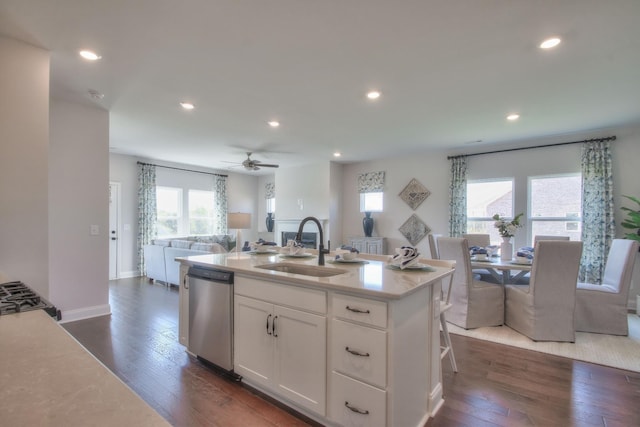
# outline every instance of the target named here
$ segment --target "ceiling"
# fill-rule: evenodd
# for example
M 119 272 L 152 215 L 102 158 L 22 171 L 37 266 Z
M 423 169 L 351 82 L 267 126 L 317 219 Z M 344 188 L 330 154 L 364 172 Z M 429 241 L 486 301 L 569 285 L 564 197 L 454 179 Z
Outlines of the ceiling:
M 444 150 L 453 153 L 476 151 L 518 141 L 606 129 L 640 122 L 640 0 L 323 0 L 135 0 L 2 0 L 0 7 L 0 33 L 51 51 L 51 89 L 53 97 L 95 105 L 110 111 L 110 148 L 113 153 L 130 154 L 158 160 L 225 169 L 246 158 L 245 151 L 253 151 L 255 159 L 290 167 L 320 160 L 350 162 Z M 539 42 L 550 36 L 559 36 L 563 42 L 553 50 L 538 49 Z M 90 63 L 77 56 L 80 49 L 94 49 L 103 59 Z M 375 103 L 364 96 L 372 88 L 383 94 Z M 195 110 L 183 111 L 180 100 L 195 103 Z M 511 123 L 504 118 L 511 112 L 520 113 L 520 119 Z M 101 100 L 89 96 L 89 89 L 105 95 Z M 277 129 L 268 127 L 270 119 L 282 123 Z M 339 160 L 333 157 L 334 150 L 343 153 Z

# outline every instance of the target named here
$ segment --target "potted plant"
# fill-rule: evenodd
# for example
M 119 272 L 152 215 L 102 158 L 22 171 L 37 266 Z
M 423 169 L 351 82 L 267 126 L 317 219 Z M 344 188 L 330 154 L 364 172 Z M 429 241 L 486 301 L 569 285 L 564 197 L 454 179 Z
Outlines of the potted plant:
M 621 222 L 621 226 L 625 228 L 634 230 L 634 232 L 625 234 L 625 238 L 635 240 L 640 242 L 640 210 L 636 210 L 626 207 L 621 207 L 621 209 L 627 213 L 627 218 Z M 636 203 L 640 208 L 640 199 L 630 196 L 622 195 L 626 198 Z

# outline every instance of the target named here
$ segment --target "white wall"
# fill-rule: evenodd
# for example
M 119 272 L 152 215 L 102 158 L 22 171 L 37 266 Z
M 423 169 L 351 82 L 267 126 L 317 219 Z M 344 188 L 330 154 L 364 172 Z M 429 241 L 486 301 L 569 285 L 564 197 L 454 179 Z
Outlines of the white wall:
M 275 172 L 277 219 L 282 220 L 295 220 L 310 216 L 324 220 L 329 219 L 330 203 L 330 187 L 329 182 L 331 171 L 329 162 L 320 162 L 297 167 L 281 168 Z
M 63 320 L 68 321 L 110 313 L 108 290 L 109 207 L 108 198 L 108 176 L 109 116 L 107 111 L 97 108 L 74 104 L 59 100 L 52 100 L 49 159 L 49 291 L 50 299 L 62 312 Z M 91 225 L 98 227 L 98 235 L 91 235 Z
M 9 278 L 22 281 L 44 297 L 49 298 L 48 271 L 49 236 L 48 231 L 48 184 L 49 98 L 49 55 L 47 51 L 0 36 L 0 118 L 0 268 Z

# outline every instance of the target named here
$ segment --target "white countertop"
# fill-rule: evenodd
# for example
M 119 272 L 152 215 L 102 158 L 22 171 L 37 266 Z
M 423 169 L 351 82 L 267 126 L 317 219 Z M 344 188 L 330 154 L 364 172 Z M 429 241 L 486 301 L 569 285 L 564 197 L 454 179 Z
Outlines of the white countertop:
M 329 277 L 317 277 L 267 270 L 255 267 L 259 265 L 281 262 L 318 266 L 318 256 L 307 258 L 294 258 L 284 257 L 276 253 L 272 254 L 253 254 L 246 252 L 235 253 L 235 252 L 224 254 L 209 254 L 177 258 L 182 263 L 191 266 L 214 267 L 233 272 L 239 275 L 304 286 L 329 290 L 337 290 L 353 294 L 384 299 L 397 299 L 405 297 L 423 286 L 430 285 L 451 273 L 450 269 L 435 267 L 433 272 L 417 270 L 389 270 L 385 257 L 360 254 L 358 258 L 367 260 L 365 264 L 353 263 L 330 263 L 335 254 L 325 255 L 325 268 L 344 270 L 345 273 Z
M 170 426 L 166 421 L 124 383 L 104 366 L 48 315 L 42 310 L 0 316 L 0 424 L 8 426 L 63 426 L 67 427 L 82 426 Z

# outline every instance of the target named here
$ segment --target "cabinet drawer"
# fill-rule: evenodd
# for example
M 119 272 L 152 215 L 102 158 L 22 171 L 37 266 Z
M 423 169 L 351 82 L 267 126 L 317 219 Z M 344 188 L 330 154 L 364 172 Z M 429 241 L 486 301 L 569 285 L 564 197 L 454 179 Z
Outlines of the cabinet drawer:
M 327 314 L 327 299 L 326 292 L 307 288 L 244 277 L 235 276 L 234 291 L 237 294 L 259 299 L 281 305 L 293 307 L 297 309 L 323 314 Z
M 386 424 L 386 392 L 343 375 L 333 372 L 331 377 L 330 408 L 329 415 L 331 419 L 342 426 L 352 427 L 384 427 Z
M 331 355 L 331 366 L 334 370 L 382 388 L 386 388 L 387 344 L 387 332 L 335 319 L 332 322 Z
M 383 328 L 387 328 L 387 304 L 384 302 L 335 293 L 332 296 L 332 315 L 339 318 L 360 322 L 366 324 Z

